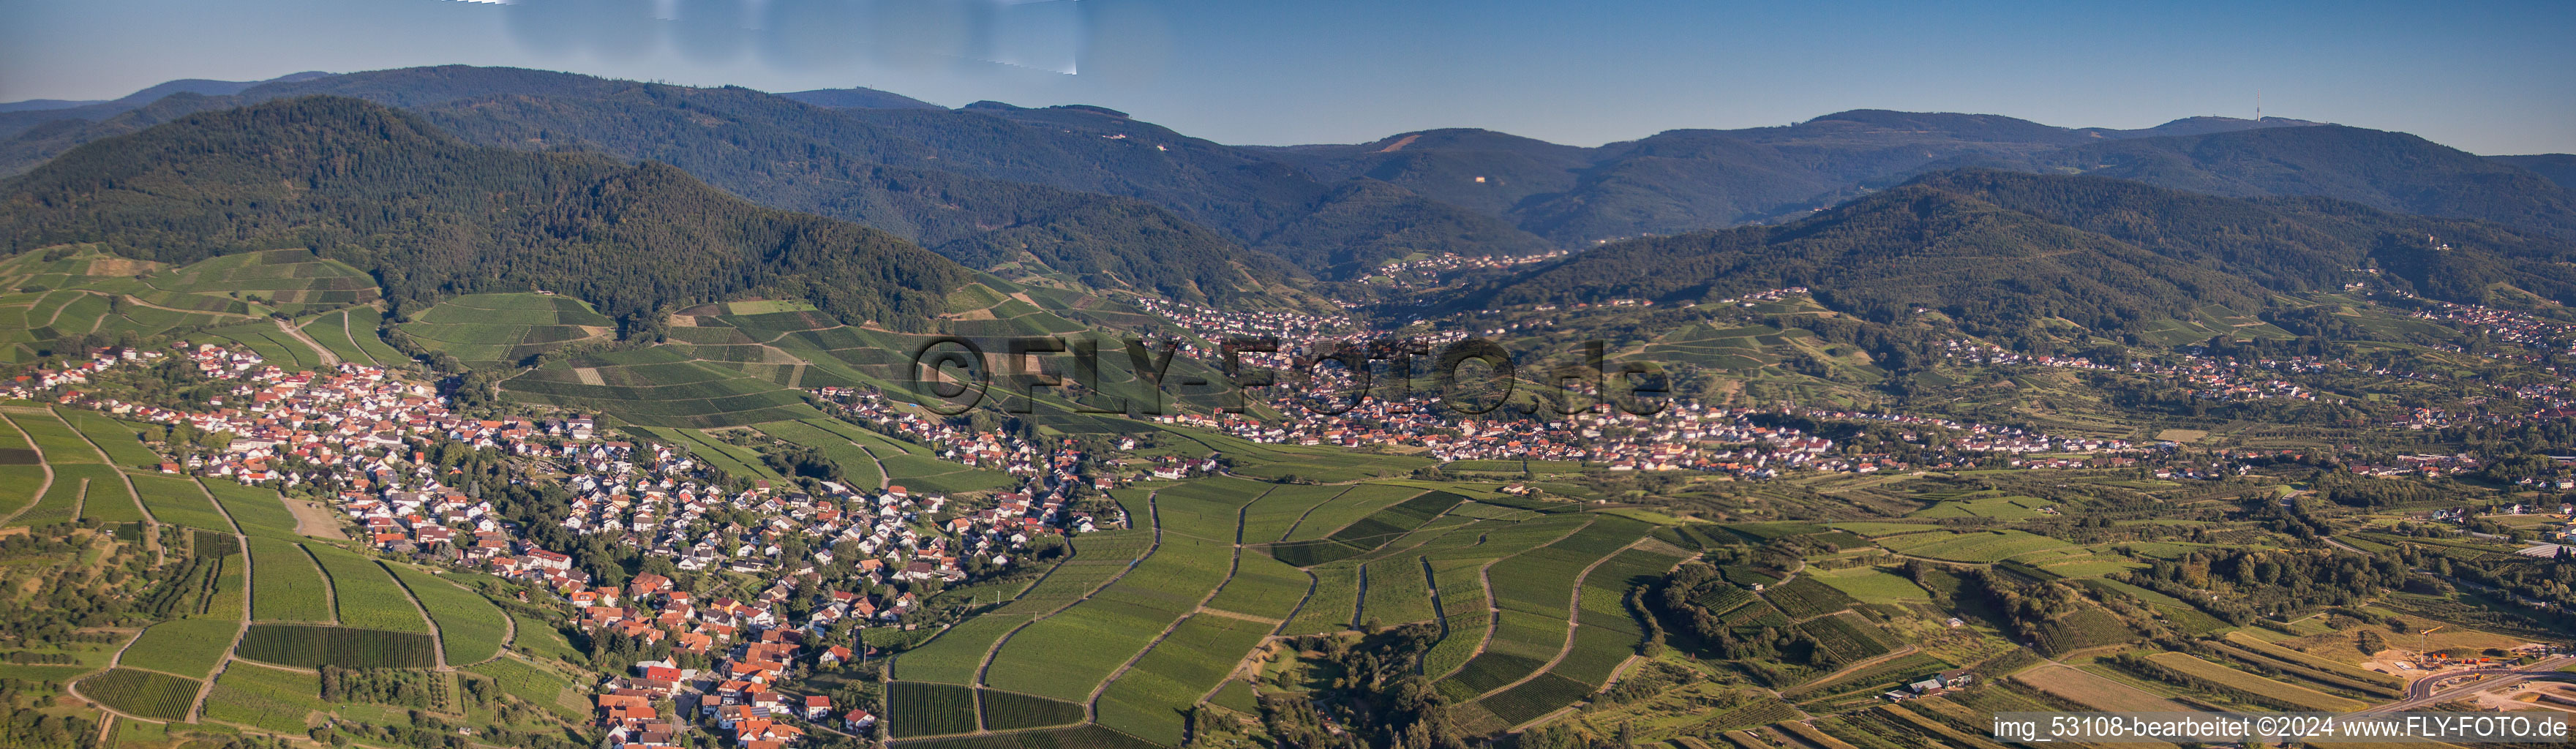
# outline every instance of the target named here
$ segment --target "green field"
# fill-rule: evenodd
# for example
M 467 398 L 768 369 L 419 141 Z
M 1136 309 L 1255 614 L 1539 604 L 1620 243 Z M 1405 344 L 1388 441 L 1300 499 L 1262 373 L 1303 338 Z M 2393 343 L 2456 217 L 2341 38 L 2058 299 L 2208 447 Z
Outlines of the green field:
M 1115 670 L 1144 649 L 1153 639 L 1204 601 L 1225 578 L 1235 554 L 1230 535 L 1223 541 L 1166 532 L 1154 551 L 1117 580 L 1060 613 L 1039 620 L 1005 640 L 986 671 L 985 684 L 996 688 L 1059 699 L 1082 701 Z M 1168 500 L 1152 499 L 1158 506 L 1167 501 L 1177 512 L 1162 522 L 1182 525 L 1230 522 L 1229 516 L 1200 513 L 1195 516 L 1182 508 L 1238 506 L 1254 499 L 1239 492 L 1220 492 L 1212 482 L 1195 489 L 1180 489 Z M 1140 508 L 1131 489 L 1112 492 L 1134 510 Z
M 329 622 L 335 617 L 329 599 L 328 581 L 300 545 L 284 540 L 254 535 L 249 542 L 252 567 L 252 614 L 254 621 Z
M 681 428 L 712 428 L 822 418 L 822 413 L 804 402 L 804 394 L 779 383 L 750 376 L 739 370 L 689 358 L 687 354 L 668 346 L 565 356 L 542 367 L 526 371 L 501 383 L 505 393 L 513 398 L 574 409 L 605 410 L 630 423 L 645 426 Z
M 1358 607 L 1359 585 L 1359 567 L 1355 564 L 1321 566 L 1310 570 L 1314 580 L 1311 594 L 1306 597 L 1294 615 L 1282 629 L 1283 634 L 1315 634 L 1347 629 L 1353 626 Z
M 1031 620 L 1033 616 L 995 613 L 978 616 L 952 626 L 924 645 L 898 655 L 894 664 L 896 677 L 909 681 L 949 684 L 973 684 L 991 647 L 1011 630 Z
M 132 483 L 144 506 L 156 520 L 166 523 L 226 533 L 234 533 L 234 527 L 219 514 L 203 488 L 192 480 L 145 474 L 132 474 L 127 477 Z
M 1183 621 L 1103 691 L 1095 708 L 1101 725 L 1165 745 L 1179 746 L 1184 736 L 1187 710 L 1216 687 L 1272 628 L 1265 623 L 1201 613 Z
M 1913 534 L 1882 539 L 1877 543 L 1902 554 L 1952 561 L 1983 563 L 1997 562 L 2022 554 L 2072 546 L 2064 541 L 2015 530 L 1950 534 Z
M 145 630 L 127 650 L 117 665 L 156 671 L 191 678 L 207 678 L 223 659 L 240 627 L 238 621 L 218 619 L 179 619 L 156 624 Z
M 567 705 L 564 698 L 572 694 L 573 682 L 557 673 L 511 656 L 505 656 L 474 665 L 469 672 L 493 678 L 503 692 L 567 720 L 580 720 L 587 712 Z
M 1892 603 L 1930 601 L 1930 595 L 1918 585 L 1902 576 L 1873 567 L 1856 567 L 1837 570 L 1824 570 L 1807 573 L 1811 578 L 1837 589 L 1854 599 L 1867 603 Z
M 2344 712 L 2359 709 L 2365 706 L 2362 702 L 2332 695 L 2218 665 L 2185 653 L 2166 652 L 2148 657 L 2155 663 L 2195 677 L 2253 694 L 2288 702 L 2302 709 L 2329 712 Z
M 341 624 L 353 628 L 425 633 L 431 631 L 410 598 L 385 570 L 374 561 L 357 553 L 319 542 L 309 542 L 303 545 L 320 563 L 331 582 L 338 607 L 338 617 Z
M 102 500 L 121 500 L 131 504 L 116 470 L 106 465 L 94 464 L 52 465 L 53 481 L 36 501 L 18 514 L 9 524 L 13 526 L 38 526 L 71 521 L 85 514 L 83 495 L 88 484 L 97 483 Z M 139 510 L 132 513 L 137 520 L 141 518 Z M 26 490 L 33 491 L 35 484 L 31 482 Z M 110 506 L 113 502 L 103 501 L 101 506 Z M 11 466 L 11 468 L 32 468 L 23 466 Z
M 57 407 L 56 411 L 64 421 L 77 430 L 117 465 L 131 468 L 157 465 L 163 459 L 141 442 L 135 429 L 103 414 L 90 411 Z
M 509 620 L 502 610 L 482 595 L 457 586 L 442 578 L 405 565 L 390 565 L 405 588 L 415 596 L 437 626 L 437 632 L 450 665 L 467 665 L 487 660 L 498 655 L 509 634 Z
M 842 469 L 844 475 L 854 487 L 873 489 L 883 486 L 886 476 L 875 456 L 854 440 L 835 431 L 834 427 L 854 428 L 836 421 L 815 420 L 810 422 L 775 422 L 757 425 L 759 431 L 788 442 L 816 449 Z
M 983 724 L 987 730 L 1000 731 L 1069 725 L 1082 722 L 1085 716 L 1084 708 L 1079 704 L 996 690 L 979 690 L 979 698 Z
M 897 738 L 970 733 L 978 728 L 978 711 L 975 690 L 965 686 L 897 681 L 888 684 L 886 690 L 887 722 L 890 735 Z
M 318 674 L 272 668 L 246 663 L 236 663 L 225 670 L 209 693 L 203 715 L 210 720 L 231 722 L 286 734 L 303 733 L 314 714 L 327 711 L 329 707 L 319 700 L 320 678 Z
M 425 634 L 315 625 L 258 623 L 249 626 L 236 650 L 238 657 L 284 666 L 307 668 L 334 665 L 349 668 L 429 668 L 437 665 L 433 638 Z
M 253 487 L 218 478 L 201 482 L 228 516 L 248 535 L 281 538 L 294 538 L 296 523 L 292 513 L 284 504 L 285 500 L 277 491 L 262 487 Z
M 468 363 L 510 363 L 575 342 L 606 336 L 614 323 L 579 300 L 569 297 L 522 293 L 462 295 L 443 301 L 408 321 L 395 325 L 394 329 L 421 342 L 425 347 L 448 353 Z
M 202 685 L 201 681 L 134 669 L 116 668 L 82 680 L 76 685 L 82 695 L 113 708 L 142 717 L 174 721 L 186 718 Z

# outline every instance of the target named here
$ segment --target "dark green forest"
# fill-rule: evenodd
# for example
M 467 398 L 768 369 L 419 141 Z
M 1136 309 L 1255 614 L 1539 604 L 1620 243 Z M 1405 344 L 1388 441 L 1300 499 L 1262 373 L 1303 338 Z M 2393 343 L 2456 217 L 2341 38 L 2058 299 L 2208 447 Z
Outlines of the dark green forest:
M 1941 312 L 1977 334 L 2010 332 L 2050 316 L 2102 331 L 2132 331 L 2147 320 L 2190 318 L 2202 305 L 2221 304 L 2243 312 L 2265 308 L 2271 292 L 2333 291 L 2376 267 L 2378 281 L 2428 297 L 2460 302 L 2486 302 L 2500 283 L 2558 301 L 2576 303 L 2576 273 L 2565 265 L 2576 244 L 2474 221 L 2397 215 L 2326 198 L 2235 199 L 2196 194 L 2114 179 L 1962 170 L 1941 172 L 1784 226 L 1737 228 L 1617 243 L 1535 269 L 1467 295 L 1455 306 L 1598 303 L 1621 298 L 1685 304 L 1789 286 L 1810 286 L 1828 307 L 1883 323 L 1898 320 L 1918 309 Z
M 117 254 L 181 264 L 220 254 L 302 246 L 374 274 L 398 309 L 454 294 L 539 289 L 576 296 L 625 321 L 648 320 L 665 308 L 755 294 L 808 300 L 844 321 L 918 331 L 944 309 L 943 295 L 969 282 L 971 271 L 885 233 L 841 221 L 763 208 L 709 187 L 674 167 L 650 162 L 631 166 L 595 155 L 537 154 L 467 145 L 408 114 L 356 99 L 317 96 L 192 115 L 145 131 L 83 146 L 5 185 L 0 231 L 10 252 L 73 242 L 102 242 Z

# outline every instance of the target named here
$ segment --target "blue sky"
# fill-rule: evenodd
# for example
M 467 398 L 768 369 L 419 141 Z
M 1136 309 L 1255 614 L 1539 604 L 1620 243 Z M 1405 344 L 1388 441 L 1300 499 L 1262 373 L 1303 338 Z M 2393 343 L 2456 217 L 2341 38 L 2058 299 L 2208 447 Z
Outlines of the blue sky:
M 346 71 L 445 63 L 522 66 L 697 85 L 737 84 L 771 91 L 866 85 L 954 107 L 985 98 L 1032 106 L 1081 102 L 1120 109 L 1190 134 L 1230 143 L 1365 142 L 1405 130 L 1472 125 L 1584 146 L 1675 128 L 1778 125 L 1854 107 L 2003 114 L 2064 126 L 2142 127 L 2193 114 L 2251 115 L 2258 91 L 2267 114 L 2410 132 L 2481 154 L 2576 151 L 2576 3 L 2223 2 L 2181 3 L 1661 2 L 1494 0 L 1055 0 L 527 0 L 521 5 L 435 0 L 0 0 L 0 98 L 112 98 L 172 78 L 258 79 L 301 70 Z

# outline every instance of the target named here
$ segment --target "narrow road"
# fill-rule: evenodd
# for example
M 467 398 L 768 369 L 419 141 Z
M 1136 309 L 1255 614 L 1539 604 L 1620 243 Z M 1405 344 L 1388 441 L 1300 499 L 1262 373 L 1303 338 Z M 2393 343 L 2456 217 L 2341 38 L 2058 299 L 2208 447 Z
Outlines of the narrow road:
M 1830 684 L 1835 680 L 1847 674 L 1896 658 L 1918 652 L 1920 648 L 1916 645 L 1909 643 L 1902 648 L 1858 661 L 1829 674 L 1811 679 L 1799 686 L 1820 686 Z M 1784 697 L 1789 694 L 1798 693 L 1801 689 L 1793 688 L 1780 693 Z
M 2423 677 L 2409 684 L 2406 698 L 2358 711 L 2363 713 L 2402 712 L 2439 703 L 2520 682 L 2542 679 L 2576 682 L 2576 674 L 2557 670 L 2576 663 L 2576 656 L 2555 656 L 2523 667 L 2461 670 Z M 2440 684 L 2455 678 L 2473 675 L 2489 677 L 2456 685 L 2448 689 L 2438 689 Z
M 337 355 L 330 349 L 321 345 L 299 328 L 284 320 L 273 320 L 278 328 L 316 352 L 325 368 L 336 368 L 340 361 Z
M 1566 625 L 1565 640 L 1558 652 L 1539 668 L 1516 680 L 1478 696 L 1480 698 L 1516 687 L 1546 673 L 1561 663 L 1573 648 L 1576 630 L 1579 625 L 1581 596 L 1584 584 L 1590 574 L 1601 565 L 1617 555 L 1645 540 L 1641 538 L 1600 557 L 1589 564 L 1576 576 L 1567 609 L 1569 617 Z
M 1444 674 L 1430 675 L 1434 682 L 1463 670 L 1465 663 L 1484 653 L 1492 639 L 1495 627 L 1499 622 L 1500 607 L 1490 577 L 1491 568 L 1496 564 L 1511 557 L 1507 555 L 1490 559 L 1478 570 L 1480 584 L 1484 589 L 1487 606 L 1485 612 L 1488 619 L 1487 625 L 1477 644 L 1462 661 L 1458 668 Z M 1589 526 L 1591 521 L 1573 526 L 1564 534 L 1549 540 L 1547 544 L 1552 544 L 1574 534 Z M 1579 596 L 1580 581 L 1578 577 L 1577 592 Z
M 977 671 L 974 686 L 983 686 L 995 655 L 1008 641 L 1026 628 L 1082 602 L 1090 599 L 1100 591 L 1120 580 L 1133 571 L 1137 563 L 1153 554 L 1161 546 L 1162 538 L 1158 518 L 1149 518 L 1154 511 L 1153 500 L 1158 491 L 1148 494 L 1149 522 L 1153 523 L 1154 532 L 1153 541 L 1144 552 L 1131 559 L 1125 568 L 1085 593 L 1060 607 L 1032 617 L 1030 621 L 1013 628 L 995 641 L 988 649 Z M 1089 708 L 1086 704 L 1086 719 L 1089 719 Z M 979 732 L 983 731 L 979 715 Z M 1079 556 L 1078 545 L 1075 556 Z
M 145 542 L 155 553 L 155 570 L 167 563 L 167 550 L 158 542 L 159 526 L 165 525 L 153 515 L 149 506 L 141 501 L 141 493 L 134 485 L 131 474 L 115 463 L 114 459 L 85 432 L 72 428 L 73 432 L 81 436 L 86 443 L 90 444 L 103 463 L 107 464 L 120 478 L 125 485 L 128 493 L 127 499 L 134 502 L 139 512 L 144 516 Z M 87 503 L 86 495 L 89 486 L 84 484 L 83 505 Z M 66 419 L 65 426 L 70 429 L 70 424 Z
M 1151 652 L 1194 614 L 1185 614 L 1176 618 L 1142 648 L 1096 685 L 1085 700 L 1086 714 L 1097 721 L 1094 707 L 1108 687 L 1114 683 L 1147 654 Z M 1227 575 L 1213 586 L 1190 611 L 1200 611 L 1225 587 L 1240 568 L 1242 546 L 1236 545 Z M 1158 541 L 1161 533 L 1156 493 L 1148 497 L 1148 505 L 1152 510 Z M 1237 533 L 1240 534 L 1240 512 Z
M 328 571 L 309 550 L 299 543 L 295 547 L 313 567 L 323 584 L 322 589 L 326 607 L 330 614 L 328 624 L 335 626 L 341 625 L 335 586 L 331 584 L 331 577 Z
M 434 670 L 443 671 L 456 671 L 455 667 L 448 662 L 443 646 L 443 638 L 435 620 L 412 591 L 409 583 L 387 563 L 381 560 L 372 560 L 391 577 L 404 592 L 407 600 L 413 603 L 415 607 L 429 627 L 432 638 L 434 655 L 439 666 Z
M 51 464 L 44 459 L 43 451 L 40 445 L 35 444 L 35 440 L 30 438 L 26 440 L 30 447 L 38 455 L 38 466 L 42 469 L 44 476 L 42 481 L 26 504 L 4 516 L 0 516 L 0 525 L 4 525 L 35 506 L 50 489 L 55 478 Z M 0 412 L 0 421 L 5 421 L 19 433 L 24 434 L 25 430 L 16 426 L 14 419 L 10 419 L 5 412 Z
M 231 643 L 226 646 L 223 658 L 212 673 L 206 676 L 196 697 L 191 706 L 187 723 L 201 722 L 203 706 L 215 682 L 232 663 L 234 651 L 245 635 L 252 617 L 251 599 L 253 568 L 250 545 L 247 537 L 225 507 L 203 483 L 201 478 L 194 482 L 206 499 L 235 531 L 234 538 L 242 558 L 242 600 L 239 623 Z

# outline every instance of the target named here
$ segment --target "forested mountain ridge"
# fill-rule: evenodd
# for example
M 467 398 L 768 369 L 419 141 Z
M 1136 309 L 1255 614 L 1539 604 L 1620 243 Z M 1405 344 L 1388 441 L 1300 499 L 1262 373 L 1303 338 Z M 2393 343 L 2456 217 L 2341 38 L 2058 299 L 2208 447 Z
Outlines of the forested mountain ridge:
M 0 240 L 10 252 L 74 242 L 99 242 L 118 254 L 174 264 L 243 251 L 305 246 L 369 272 L 399 309 L 459 293 L 537 289 L 575 295 L 629 326 L 652 325 L 671 307 L 754 295 L 803 299 L 846 322 L 920 331 L 944 310 L 944 295 L 971 282 L 972 271 L 883 232 L 822 217 L 764 208 L 725 194 L 670 166 L 649 162 L 631 166 L 593 154 L 538 154 L 466 144 L 410 114 L 356 99 L 312 96 L 190 115 L 142 131 L 85 145 L 0 186 Z
M 1564 145 L 1490 130 L 1451 128 L 1399 134 L 1366 144 L 1248 147 L 1332 181 L 1364 177 L 1399 186 L 1427 197 L 1491 215 L 1503 215 L 1528 197 L 1562 192 L 1574 186 L 1577 173 L 1596 160 L 1595 149 Z
M 2233 197 L 2318 196 L 2360 203 L 2389 211 L 2485 220 L 2576 239 L 2576 193 L 2527 169 L 2443 146 L 2410 134 L 2341 126 L 2249 130 L 2201 135 L 2126 140 L 2088 145 L 2042 156 L 2031 165 L 2039 169 L 2063 168 L 2173 188 Z
M 408 108 L 446 132 L 483 145 L 550 151 L 590 150 L 630 160 L 657 160 L 677 166 L 713 185 L 769 207 L 808 212 L 863 223 L 971 263 L 990 258 L 989 247 L 1047 239 L 1058 245 L 1033 248 L 1053 268 L 1084 276 L 1096 287 L 1131 289 L 1191 302 L 1219 302 L 1258 308 L 1315 306 L 1292 291 L 1299 270 L 1140 201 L 886 164 L 927 161 L 922 147 L 824 109 L 738 87 L 703 89 L 512 69 L 446 66 L 343 75 L 289 86 L 262 87 L 236 97 L 175 97 L 66 135 L 62 140 L 129 132 L 184 114 L 293 94 L 344 94 Z M 23 139 L 0 145 L 0 159 L 21 161 L 40 155 Z M 1013 237 L 981 237 L 1007 230 Z
M 1263 236 L 1259 246 L 1302 267 L 1317 268 L 1330 277 L 1357 277 L 1383 262 L 1416 253 L 1453 253 L 1466 256 L 1538 254 L 1553 248 L 1546 241 L 1491 218 L 1447 206 L 1400 187 L 1364 176 L 1339 183 L 1336 187 L 1317 197 L 1293 220 Z
M 264 84 L 293 82 L 325 77 L 331 74 L 307 71 L 261 81 L 222 81 L 202 79 L 183 79 L 164 82 L 112 100 L 79 102 L 69 101 L 54 102 L 32 101 L 0 104 L 0 138 L 12 136 L 46 123 L 64 120 L 94 121 L 139 108 L 172 95 L 187 94 L 214 96 L 230 95 Z
M 1291 288 L 1304 272 L 1266 253 L 1247 250 L 1229 238 L 1144 201 L 964 175 L 955 172 L 887 165 L 892 161 L 928 162 L 904 142 L 830 111 L 742 89 L 706 89 L 636 83 L 610 94 L 583 97 L 489 96 L 427 105 L 414 110 L 433 122 L 478 143 L 556 150 L 593 150 L 625 158 L 663 160 L 756 203 L 860 222 L 904 237 L 983 270 L 1013 258 L 994 248 L 1027 249 L 1054 270 L 1082 277 L 1095 288 L 1130 289 L 1185 301 L 1261 308 L 1314 306 Z
M 2576 154 L 2537 154 L 2529 155 L 2491 156 L 2489 160 L 2511 165 L 2532 171 L 2571 191 L 2576 191 Z
M 2406 135 L 2280 118 L 2187 117 L 2144 129 L 2065 128 L 1999 115 L 1850 110 L 1778 127 L 1676 130 L 1588 149 L 1470 128 L 1415 131 L 1364 144 L 1255 147 L 1211 143 L 1098 106 L 1022 107 L 986 101 L 951 110 L 867 88 L 769 94 L 736 87 L 687 88 L 521 69 L 444 66 L 367 72 L 262 84 L 226 98 L 181 94 L 98 121 L 53 121 L 0 143 L 0 172 L 23 169 L 80 142 L 141 129 L 190 111 L 313 93 L 348 95 L 410 109 L 472 142 L 528 149 L 593 149 L 628 159 L 659 159 L 761 204 L 867 223 L 955 257 L 998 262 L 994 249 L 1060 237 L 1060 244 L 1017 257 L 1058 272 L 1121 268 L 1083 281 L 1196 301 L 1273 306 L 1306 306 L 1311 299 L 1277 298 L 1303 271 L 1337 278 L 1410 253 L 1517 254 L 1736 225 L 1792 221 L 1926 173 L 1961 167 L 2091 173 L 2232 197 L 2320 195 L 2399 212 L 2479 219 L 2564 237 L 2576 236 L 2576 197 L 2531 168 L 2565 170 L 2546 158 L 2477 157 Z
M 1406 255 L 1396 250 L 1450 251 L 1464 247 L 1486 252 L 1543 251 L 1550 244 L 1526 235 L 1503 219 L 1416 195 L 1392 185 L 1349 192 L 1348 180 L 1328 181 L 1262 152 L 1194 138 L 1096 106 L 1021 107 L 981 101 L 957 110 L 887 109 L 841 110 L 851 117 L 929 145 L 938 159 L 930 167 L 992 178 L 1140 199 L 1172 210 L 1193 221 L 1228 233 L 1250 246 L 1288 258 L 1313 272 L 1344 264 L 1334 258 L 1362 257 L 1373 262 Z M 1362 204 L 1346 200 L 1356 194 L 1372 198 Z
M 2385 281 L 2412 293 L 2461 302 L 2478 301 L 2492 283 L 2509 284 L 2565 303 L 2576 299 L 2576 277 L 2561 266 L 2576 256 L 2576 243 L 2483 221 L 2384 212 L 2350 202 L 2321 197 L 2229 198 L 2105 177 L 2070 178 L 1987 170 L 1958 170 L 1927 175 L 1912 184 L 1960 193 L 2059 223 L 2111 237 L 2200 266 L 2221 269 L 2274 290 L 2293 292 L 2329 290 L 2353 279 L 2352 268 L 2378 267 Z
M 861 87 L 844 89 L 821 89 L 782 93 L 778 96 L 817 106 L 832 108 L 939 108 L 937 105 L 890 92 Z
M 1466 296 L 1453 306 L 1464 308 L 1533 304 L 1599 304 L 1623 299 L 1682 305 L 1797 285 L 1817 289 L 1817 299 L 1838 310 L 1883 322 L 1898 320 L 1916 308 L 1942 311 L 1976 334 L 2015 331 L 2043 318 L 2060 317 L 2091 328 L 2118 328 L 2130 322 L 2186 316 L 2199 304 L 2259 303 L 2263 289 L 2248 281 L 2166 257 L 2114 240 L 1934 187 L 1907 186 L 1847 204 L 1804 221 L 1778 227 L 1742 227 L 1615 243 L 1552 263 Z
M 1369 176 L 1442 200 L 1507 218 L 1521 228 L 1567 246 L 1648 234 L 1662 234 L 1790 218 L 1891 185 L 1926 169 L 1963 164 L 2021 164 L 2048 152 L 2111 140 L 2320 124 L 2301 120 L 2192 117 L 2145 129 L 2064 128 L 1998 115 L 1850 110 L 1785 126 L 1730 129 L 1678 129 L 1594 148 L 1578 148 L 1489 131 L 1455 128 L 1402 134 L 1368 144 L 1291 146 L 1263 149 L 1276 157 L 1325 176 Z
M 2045 318 L 2058 317 L 2095 330 L 2119 331 L 2161 318 L 2187 318 L 2205 304 L 2248 310 L 2265 307 L 2272 292 L 2333 290 L 2372 267 L 2399 289 L 2454 301 L 2480 301 L 2501 283 L 2563 303 L 2576 302 L 2576 276 L 2564 261 L 2576 257 L 2576 244 L 2481 222 L 2389 214 L 2362 205 L 2319 198 L 2234 199 L 2166 189 L 2121 180 L 1982 170 L 1940 172 L 1786 225 L 1715 230 L 1613 243 L 1465 293 L 1447 306 L 1464 309 L 1521 304 L 1595 304 L 1624 299 L 1687 304 L 1787 286 L 1814 287 L 1818 300 L 1841 312 L 1885 323 L 1918 310 L 1941 312 L 1977 334 L 2007 333 Z

